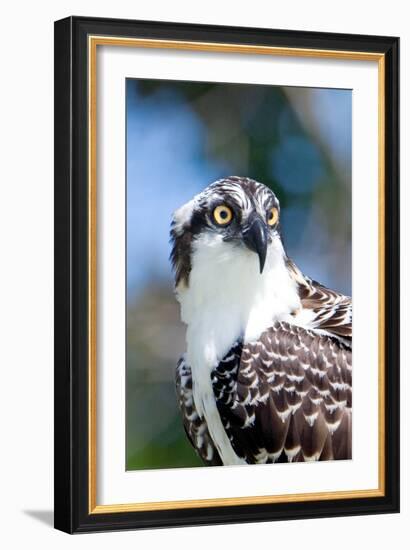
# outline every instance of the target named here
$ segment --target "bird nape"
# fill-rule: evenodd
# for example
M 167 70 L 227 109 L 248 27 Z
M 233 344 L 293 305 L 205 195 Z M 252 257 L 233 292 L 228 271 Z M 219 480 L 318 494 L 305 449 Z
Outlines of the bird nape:
M 176 369 L 176 389 L 185 431 L 195 449 L 206 465 L 223 465 L 346 459 L 351 458 L 352 420 L 352 313 L 351 298 L 329 289 L 304 275 L 286 254 L 280 235 L 280 204 L 274 193 L 266 186 L 249 178 L 229 177 L 215 182 L 174 213 L 171 229 L 172 250 L 171 259 L 175 274 L 175 288 L 183 322 L 187 325 L 187 348 Z

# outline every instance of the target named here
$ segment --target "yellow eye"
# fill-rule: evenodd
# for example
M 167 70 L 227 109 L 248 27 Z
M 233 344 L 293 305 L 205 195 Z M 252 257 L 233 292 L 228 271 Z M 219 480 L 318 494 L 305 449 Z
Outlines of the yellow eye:
M 225 225 L 229 224 L 232 221 L 233 215 L 232 211 L 228 206 L 224 205 L 220 205 L 215 208 L 213 212 L 213 216 L 215 221 L 218 225 Z
M 276 224 L 278 220 L 279 216 L 279 213 L 277 208 L 273 207 L 268 211 L 267 218 L 267 222 L 269 226 L 272 226 Z

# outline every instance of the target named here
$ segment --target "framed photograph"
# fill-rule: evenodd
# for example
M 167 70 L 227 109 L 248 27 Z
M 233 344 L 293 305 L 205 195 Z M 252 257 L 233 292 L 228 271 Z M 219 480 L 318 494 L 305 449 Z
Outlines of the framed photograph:
M 399 508 L 399 134 L 398 116 L 399 38 L 72 17 L 55 22 L 55 527 L 69 533 L 94 531 L 398 512 Z

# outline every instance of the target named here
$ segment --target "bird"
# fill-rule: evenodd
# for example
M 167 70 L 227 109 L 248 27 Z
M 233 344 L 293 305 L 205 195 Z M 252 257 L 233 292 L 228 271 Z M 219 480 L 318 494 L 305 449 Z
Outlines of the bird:
M 224 466 L 352 459 L 352 303 L 350 297 L 326 287 L 305 275 L 287 255 L 282 239 L 280 203 L 274 192 L 264 184 L 247 177 L 231 176 L 215 181 L 173 213 L 170 234 L 172 263 L 175 279 L 175 296 L 180 305 L 181 319 L 186 326 L 186 351 L 178 361 L 175 374 L 177 400 L 186 434 L 193 447 L 206 466 Z

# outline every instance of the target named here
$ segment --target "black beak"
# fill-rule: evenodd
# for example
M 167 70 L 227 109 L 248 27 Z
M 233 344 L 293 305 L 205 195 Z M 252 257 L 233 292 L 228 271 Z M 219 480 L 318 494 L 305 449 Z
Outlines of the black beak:
M 242 232 L 244 242 L 248 248 L 254 252 L 256 252 L 259 258 L 260 272 L 262 274 L 264 267 L 267 253 L 268 235 L 266 225 L 264 221 L 256 213 L 250 216 L 249 222 Z

